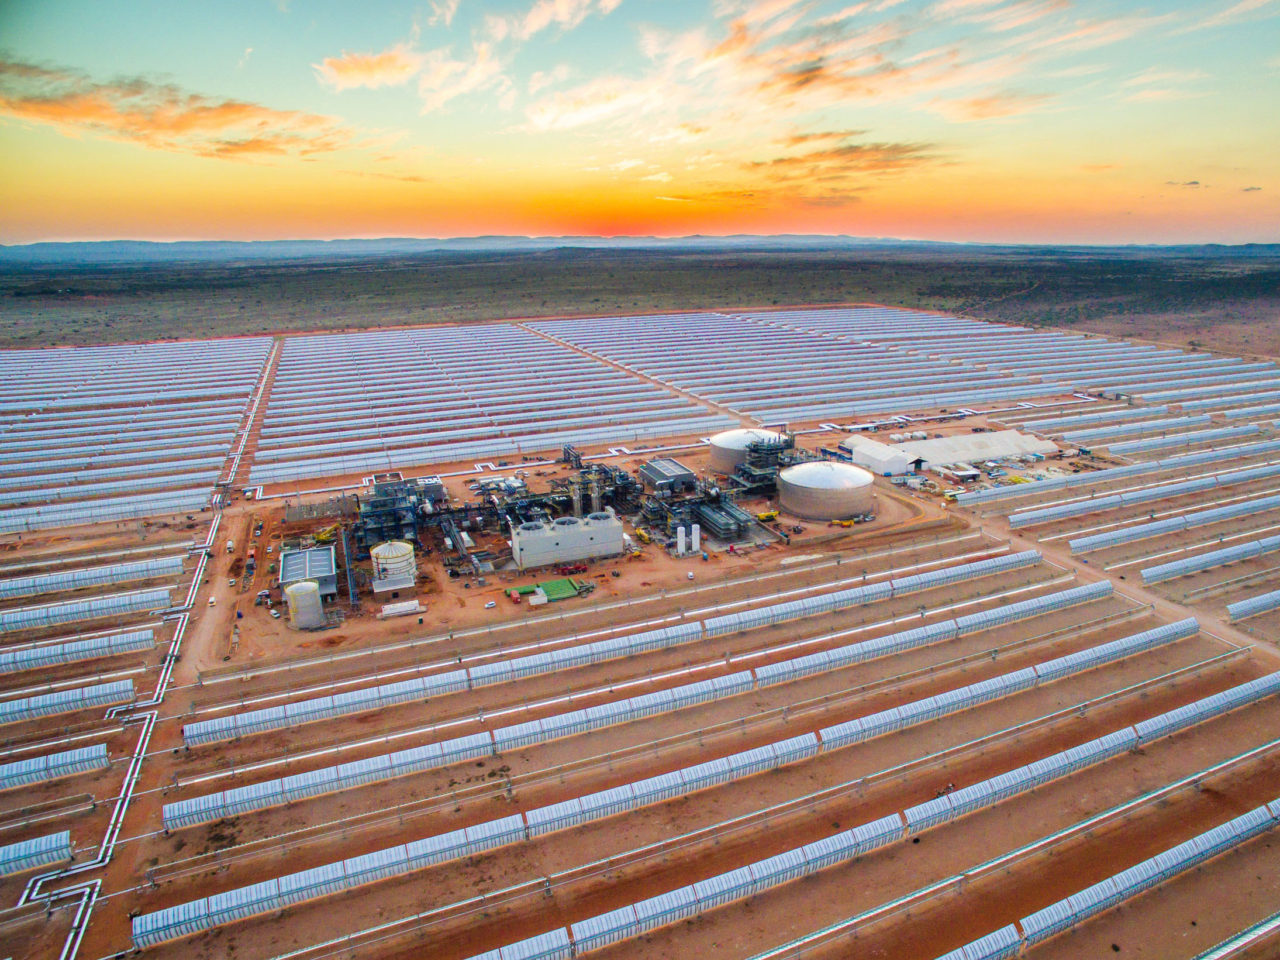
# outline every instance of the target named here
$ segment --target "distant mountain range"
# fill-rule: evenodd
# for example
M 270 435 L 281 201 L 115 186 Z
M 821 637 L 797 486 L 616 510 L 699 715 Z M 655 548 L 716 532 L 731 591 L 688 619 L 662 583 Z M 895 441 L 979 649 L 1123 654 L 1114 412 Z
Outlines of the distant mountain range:
M 1239 257 L 1244 258 L 1280 257 L 1280 244 L 1087 246 L 1081 245 L 1012 245 L 919 241 L 827 235 L 755 235 L 709 236 L 696 235 L 676 238 L 563 236 L 555 237 L 488 236 L 446 239 L 393 238 L 375 239 L 249 241 L 190 241 L 168 242 L 134 241 L 46 242 L 21 245 L 0 245 L 0 266 L 106 265 L 185 262 L 208 263 L 247 261 L 361 259 L 441 253 L 532 253 L 558 250 L 736 252 L 884 251 L 1079 256 Z

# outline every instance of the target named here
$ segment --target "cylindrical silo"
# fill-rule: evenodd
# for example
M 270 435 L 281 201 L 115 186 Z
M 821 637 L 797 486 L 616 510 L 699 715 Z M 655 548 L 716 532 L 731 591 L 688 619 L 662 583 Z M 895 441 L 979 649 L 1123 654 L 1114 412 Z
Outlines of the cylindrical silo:
M 416 565 L 414 548 L 410 543 L 403 541 L 389 541 L 374 546 L 370 551 L 373 567 L 374 578 L 380 580 L 409 578 L 416 583 Z
M 710 470 L 723 474 L 732 474 L 735 468 L 746 460 L 748 445 L 755 442 L 782 443 L 787 439 L 784 435 L 771 431 L 754 428 L 744 428 L 725 431 L 714 435 L 710 439 Z
M 314 629 L 325 626 L 326 620 L 318 584 L 312 581 L 303 581 L 287 586 L 284 592 L 289 611 L 291 625 L 298 629 Z
M 778 476 L 779 504 L 781 509 L 795 516 L 806 519 L 825 520 L 845 518 L 853 515 L 872 512 L 874 508 L 873 474 L 861 468 L 841 462 L 819 461 L 799 464 L 782 470 Z

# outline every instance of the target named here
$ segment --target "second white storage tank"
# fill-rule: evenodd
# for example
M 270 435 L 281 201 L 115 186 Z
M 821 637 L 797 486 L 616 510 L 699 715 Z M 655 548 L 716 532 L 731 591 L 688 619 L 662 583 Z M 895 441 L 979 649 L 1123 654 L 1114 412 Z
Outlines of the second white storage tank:
M 820 461 L 800 464 L 782 470 L 778 476 L 779 504 L 781 509 L 795 516 L 807 519 L 828 520 L 845 518 L 858 514 L 874 512 L 875 503 L 872 474 L 863 468 L 840 462 Z

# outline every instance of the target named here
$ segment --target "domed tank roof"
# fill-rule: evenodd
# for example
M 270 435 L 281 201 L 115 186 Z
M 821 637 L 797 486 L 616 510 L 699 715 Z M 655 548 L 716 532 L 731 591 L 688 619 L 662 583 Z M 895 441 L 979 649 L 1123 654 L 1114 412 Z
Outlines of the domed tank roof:
M 829 461 L 815 461 L 795 465 L 782 470 L 779 475 L 779 479 L 794 486 L 826 490 L 852 490 L 870 486 L 875 480 L 870 472 L 851 464 Z
M 710 439 L 710 443 L 714 446 L 725 449 L 738 450 L 746 450 L 749 444 L 756 442 L 780 443 L 787 439 L 781 434 L 767 430 L 755 428 L 741 428 L 724 431 L 713 435 Z

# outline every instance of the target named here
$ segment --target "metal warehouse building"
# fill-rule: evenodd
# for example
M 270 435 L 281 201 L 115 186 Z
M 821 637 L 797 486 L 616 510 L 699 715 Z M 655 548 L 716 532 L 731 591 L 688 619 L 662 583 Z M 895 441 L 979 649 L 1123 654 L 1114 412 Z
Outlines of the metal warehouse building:
M 304 581 L 313 581 L 319 586 L 321 598 L 330 599 L 337 597 L 337 584 L 335 548 L 332 545 L 301 550 L 282 551 L 280 559 L 280 585 L 282 589 L 292 584 Z

